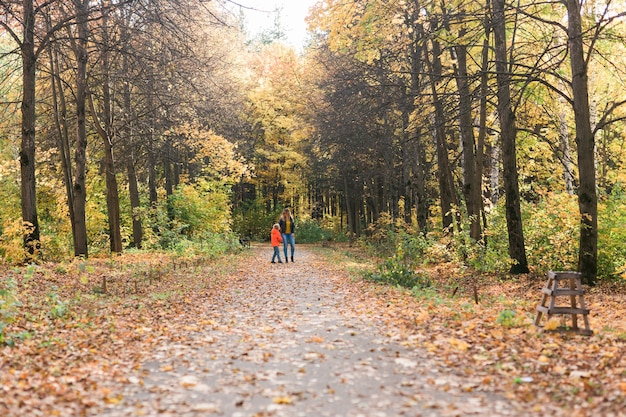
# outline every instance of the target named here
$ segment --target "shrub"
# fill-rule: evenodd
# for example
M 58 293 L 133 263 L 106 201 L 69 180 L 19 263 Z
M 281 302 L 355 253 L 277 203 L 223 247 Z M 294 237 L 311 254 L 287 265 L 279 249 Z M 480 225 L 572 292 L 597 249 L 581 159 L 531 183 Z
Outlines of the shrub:
M 624 243 L 626 240 L 626 193 L 623 187 L 616 185 L 610 195 L 600 200 L 599 205 L 599 214 L 598 225 L 599 231 L 598 254 L 598 275 L 602 278 L 612 278 L 622 275 L 626 272 L 626 247 Z
M 373 241 L 369 241 L 370 246 L 386 259 L 379 264 L 376 271 L 365 275 L 365 279 L 386 284 L 408 288 L 424 288 L 430 286 L 430 280 L 416 273 L 418 266 L 426 261 L 424 255 L 430 244 L 422 234 L 412 235 L 400 228 L 396 229 L 390 225 L 385 215 L 382 222 L 375 226 L 372 233 Z M 385 223 L 388 227 L 382 227 Z
M 523 204 L 524 235 L 527 251 L 528 263 L 540 273 L 544 274 L 549 270 L 573 270 L 577 269 L 579 222 L 577 196 L 571 196 L 565 193 L 548 193 L 535 205 Z
M 17 220 L 7 221 L 3 226 L 2 234 L 0 237 L 0 253 L 5 262 L 12 264 L 21 264 L 28 258 L 28 254 L 24 247 L 24 237 L 32 230 L 32 226 L 25 226 L 21 219 Z
M 363 238 L 367 247 L 377 255 L 387 257 L 392 256 L 397 245 L 398 237 L 393 219 L 389 213 L 382 212 L 376 222 L 369 225 L 365 230 L 365 235 Z
M 234 221 L 233 225 L 233 229 L 236 234 L 243 237 L 248 237 L 254 240 L 259 240 L 264 241 L 269 239 L 271 228 L 277 221 L 280 216 L 280 210 L 276 210 L 269 213 L 266 212 L 265 204 L 261 200 L 257 199 L 243 204 L 243 206 L 235 210 L 233 214 Z
M 547 193 L 536 204 L 522 203 L 522 212 L 526 253 L 529 266 L 538 274 L 544 274 L 549 270 L 561 270 L 576 269 L 579 217 L 576 197 L 563 193 Z M 504 198 L 487 213 L 488 228 L 484 232 L 485 238 L 484 242 L 474 244 L 469 250 L 467 264 L 475 269 L 487 272 L 507 271 L 510 267 L 512 261 L 508 254 L 508 235 L 505 211 Z
M 370 281 L 412 289 L 419 288 L 424 288 L 430 286 L 430 280 L 422 275 L 417 274 L 412 263 L 405 263 L 397 257 L 389 258 L 379 265 L 376 271 L 365 273 L 364 278 Z
M 331 231 L 324 229 L 319 222 L 313 219 L 307 219 L 302 221 L 298 221 L 296 230 L 298 242 L 303 243 L 312 243 L 321 242 L 330 239 L 332 235 Z
M 169 198 L 169 212 L 172 219 L 172 228 L 192 239 L 210 233 L 222 233 L 230 230 L 230 210 L 229 197 L 224 186 L 202 180 L 196 184 L 181 184 Z

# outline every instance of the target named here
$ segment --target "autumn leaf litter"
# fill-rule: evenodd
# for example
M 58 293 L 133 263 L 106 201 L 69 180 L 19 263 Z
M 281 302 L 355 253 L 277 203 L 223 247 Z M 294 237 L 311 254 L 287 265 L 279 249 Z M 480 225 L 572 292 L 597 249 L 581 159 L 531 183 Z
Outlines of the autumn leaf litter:
M 270 265 L 264 245 L 219 262 L 126 255 L 115 260 L 90 261 L 90 272 L 77 265 L 39 267 L 32 276 L 5 271 L 15 279 L 22 308 L 6 333 L 16 335 L 15 346 L 0 349 L 1 407 L 2 415 L 178 415 L 286 416 L 503 415 L 624 415 L 626 388 L 624 349 L 623 295 L 595 288 L 587 295 L 594 337 L 539 333 L 531 324 L 543 282 L 539 279 L 479 283 L 480 302 L 475 304 L 471 288 L 464 285 L 455 297 L 442 289 L 457 272 L 449 266 L 429 270 L 437 290 L 427 290 L 415 297 L 410 291 L 367 283 L 348 274 L 342 251 L 326 251 L 323 257 L 316 248 L 299 245 L 295 264 Z M 50 312 L 61 305 L 69 311 L 57 317 Z M 98 293 L 104 278 L 108 278 L 107 294 Z

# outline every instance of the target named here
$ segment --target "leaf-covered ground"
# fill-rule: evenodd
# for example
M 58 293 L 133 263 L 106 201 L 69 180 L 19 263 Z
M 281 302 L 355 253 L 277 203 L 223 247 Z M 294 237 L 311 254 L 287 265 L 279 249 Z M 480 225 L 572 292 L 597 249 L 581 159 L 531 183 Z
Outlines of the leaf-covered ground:
M 497 278 L 469 279 L 450 266 L 430 270 L 434 288 L 417 293 L 354 280 L 348 271 L 366 266 L 362 258 L 346 257 L 343 250 L 323 250 L 299 244 L 295 263 L 270 265 L 270 251 L 264 244 L 227 259 L 188 261 L 163 256 L 127 255 L 113 259 L 5 271 L 1 276 L 13 279 L 18 303 L 4 333 L 15 346 L 0 349 L 0 415 L 14 416 L 85 415 L 125 416 L 146 415 L 320 416 L 471 415 L 623 415 L 626 408 L 626 325 L 623 319 L 625 295 L 602 288 L 594 289 L 585 297 L 591 309 L 592 337 L 540 333 L 531 325 L 543 281 L 529 278 L 498 282 Z M 474 302 L 474 281 L 477 287 L 478 305 Z M 103 277 L 108 284 L 103 295 Z

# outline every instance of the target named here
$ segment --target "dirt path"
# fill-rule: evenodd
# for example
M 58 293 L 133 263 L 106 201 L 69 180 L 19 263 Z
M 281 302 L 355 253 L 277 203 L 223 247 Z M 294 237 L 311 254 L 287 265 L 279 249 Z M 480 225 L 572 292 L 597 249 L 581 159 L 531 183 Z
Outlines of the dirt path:
M 348 307 L 354 300 L 348 289 L 356 284 L 348 283 L 345 275 L 341 276 L 314 251 L 299 245 L 295 263 L 273 265 L 269 263 L 271 253 L 266 246 L 252 248 L 251 262 L 240 266 L 232 287 L 218 300 L 207 300 L 206 315 L 189 324 L 189 334 L 179 340 L 165 340 L 130 378 L 118 404 L 111 404 L 99 415 L 108 416 L 198 416 L 202 415 L 237 416 L 395 416 L 518 415 L 517 411 L 505 399 L 477 391 L 469 381 L 450 374 L 443 364 L 434 363 L 418 351 L 407 347 L 385 334 L 376 319 L 358 316 Z

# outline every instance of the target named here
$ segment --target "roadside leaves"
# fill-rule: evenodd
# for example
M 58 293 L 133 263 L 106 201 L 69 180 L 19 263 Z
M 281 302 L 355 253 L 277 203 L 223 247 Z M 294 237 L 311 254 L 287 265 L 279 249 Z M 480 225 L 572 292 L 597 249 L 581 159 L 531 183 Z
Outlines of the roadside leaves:
M 302 261 L 289 266 L 288 274 L 310 274 L 322 270 L 343 298 L 339 307 L 344 317 L 376 326 L 380 334 L 372 334 L 346 320 L 346 327 L 339 336 L 336 324 L 327 324 L 321 331 L 316 327 L 326 308 L 323 290 L 319 300 L 307 303 L 296 316 L 288 316 L 293 301 L 284 293 L 303 294 L 320 284 L 305 280 L 307 286 L 281 287 L 282 270 L 259 266 L 255 258 L 243 255 L 213 263 L 203 260 L 175 259 L 162 255 L 125 255 L 111 259 L 89 259 L 89 268 L 77 264 L 37 266 L 29 273 L 6 269 L 0 274 L 15 280 L 15 297 L 22 306 L 16 307 L 4 333 L 15 345 L 0 347 L 0 415 L 12 416 L 33 415 L 85 415 L 106 407 L 124 407 L 131 401 L 125 390 L 147 392 L 172 401 L 172 405 L 157 404 L 166 412 L 175 413 L 182 394 L 196 396 L 186 403 L 190 412 L 213 414 L 226 413 L 222 404 L 204 397 L 209 390 L 259 389 L 292 373 L 294 380 L 314 379 L 318 365 L 331 361 L 334 354 L 345 352 L 353 339 L 374 340 L 386 346 L 398 346 L 415 353 L 415 358 L 397 354 L 388 359 L 401 380 L 393 389 L 402 391 L 402 401 L 411 416 L 416 408 L 454 415 L 472 410 L 479 416 L 487 406 L 484 398 L 504 398 L 520 411 L 548 415 L 620 415 L 626 407 L 626 348 L 625 295 L 602 287 L 590 289 L 585 298 L 591 308 L 592 337 L 538 331 L 532 324 L 544 279 L 528 277 L 506 280 L 486 276 L 478 277 L 479 305 L 474 302 L 473 288 L 462 288 L 454 296 L 444 288 L 454 288 L 462 275 L 452 266 L 430 270 L 433 287 L 413 292 L 354 279 L 345 269 L 361 266 L 353 255 L 348 260 L 334 251 L 332 260 L 312 259 L 309 265 Z M 232 399 L 232 406 L 245 411 L 255 400 L 268 402 L 267 415 L 282 409 L 291 410 L 306 400 L 321 398 L 331 402 L 366 379 L 385 385 L 373 353 L 367 351 L 348 365 L 368 377 L 357 381 L 351 372 L 340 373 L 337 384 L 326 384 L 316 392 L 305 392 L 288 384 L 261 390 L 255 399 L 243 396 Z M 450 395 L 432 401 L 424 393 L 430 388 Z M 166 384 L 155 386 L 145 382 L 157 374 Z M 151 410 L 130 408 L 129 415 L 144 415 Z M 201 348 L 204 362 L 189 359 Z M 547 328 L 563 326 L 560 318 L 554 318 Z M 264 303 L 270 299 L 278 305 L 269 311 Z M 218 358 L 228 365 L 211 368 Z M 315 331 L 302 333 L 309 323 Z M 208 386 L 205 378 L 220 382 Z
M 540 302 L 544 278 L 527 276 L 502 280 L 487 276 L 477 277 L 480 297 L 478 305 L 474 301 L 473 287 L 464 288 L 454 296 L 444 288 L 455 288 L 462 280 L 459 272 L 452 265 L 448 268 L 438 267 L 420 272 L 432 277 L 434 282 L 433 288 L 415 291 L 389 287 L 361 281 L 361 288 L 354 291 L 359 302 L 352 304 L 358 313 L 379 317 L 386 332 L 416 349 L 424 349 L 430 356 L 445 364 L 453 372 L 464 376 L 481 391 L 490 391 L 526 405 L 538 413 L 563 413 L 569 415 L 585 415 L 592 412 L 599 415 L 620 415 L 626 407 L 625 389 L 626 365 L 626 288 L 617 291 L 608 287 L 587 288 L 585 299 L 591 311 L 590 320 L 594 333 L 590 338 L 570 333 L 553 333 L 549 332 L 570 323 L 568 315 L 566 323 L 563 317 L 555 316 L 548 321 L 543 332 L 534 326 L 535 308 Z

